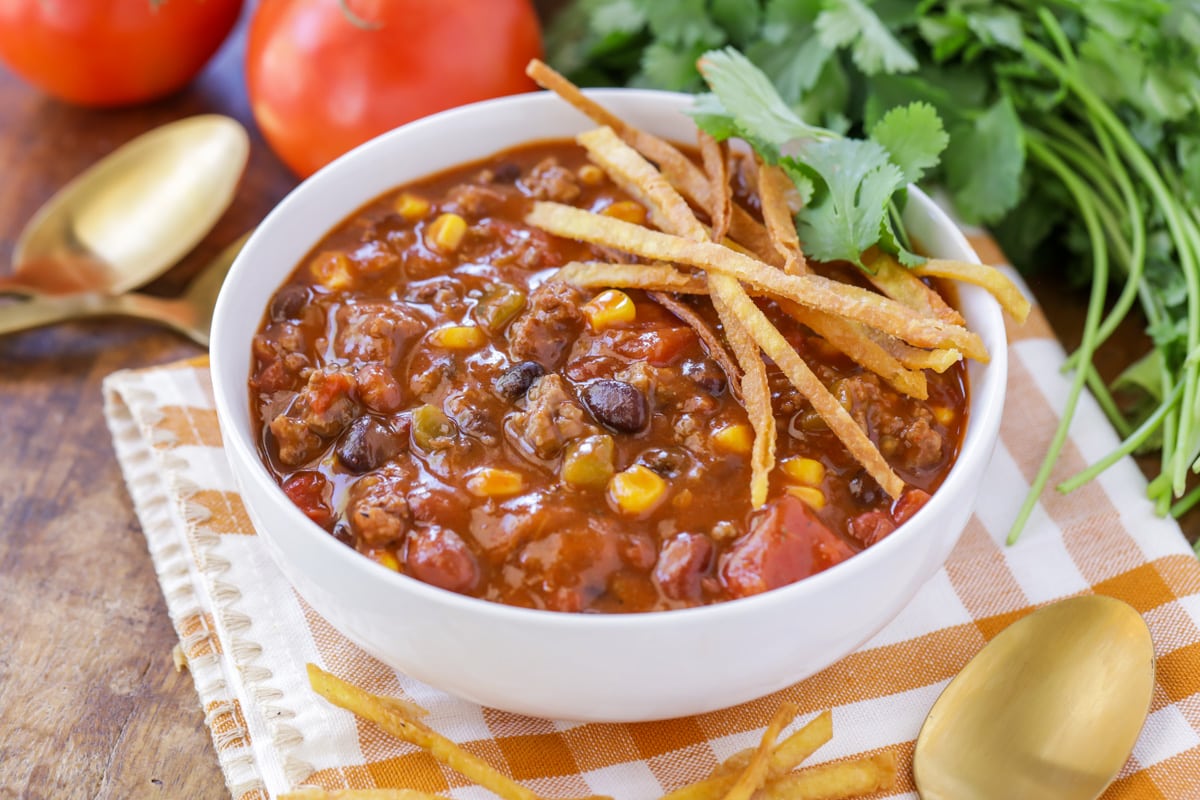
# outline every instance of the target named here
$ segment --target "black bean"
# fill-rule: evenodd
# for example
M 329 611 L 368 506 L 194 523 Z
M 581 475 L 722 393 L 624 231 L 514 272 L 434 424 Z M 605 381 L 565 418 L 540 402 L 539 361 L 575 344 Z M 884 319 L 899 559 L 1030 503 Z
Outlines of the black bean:
M 632 385 L 623 381 L 608 379 L 599 379 L 591 382 L 584 387 L 581 393 L 582 401 L 598 422 L 617 433 L 635 433 L 643 429 L 647 423 L 650 415 L 648 403 L 642 392 Z
M 727 378 L 723 370 L 714 362 L 708 359 L 688 360 L 683 363 L 682 368 L 683 373 L 709 394 L 713 396 L 719 396 L 724 393 L 727 386 Z
M 653 448 L 645 451 L 638 456 L 637 462 L 665 478 L 674 479 L 681 477 L 696 466 L 695 460 L 686 449 L 679 447 L 667 447 L 663 448 Z
M 884 497 L 883 490 L 875 480 L 865 471 L 859 471 L 848 483 L 849 493 L 858 504 L 864 507 L 872 507 L 878 505 Z
M 521 174 L 519 166 L 512 162 L 504 162 L 496 167 L 493 173 L 495 181 L 501 183 L 513 183 Z
M 299 319 L 302 312 L 309 301 L 309 292 L 305 287 L 297 284 L 287 284 L 279 289 L 272 298 L 269 308 L 270 317 L 272 321 L 277 322 L 294 319 Z
M 399 437 L 384 423 L 369 415 L 364 415 L 355 419 L 337 446 L 336 453 L 341 463 L 350 471 L 359 474 L 378 468 L 399 451 Z
M 545 370 L 539 363 L 532 361 L 521 361 L 511 366 L 494 380 L 494 387 L 498 395 L 506 400 L 513 401 L 523 397 L 535 380 L 545 374 Z

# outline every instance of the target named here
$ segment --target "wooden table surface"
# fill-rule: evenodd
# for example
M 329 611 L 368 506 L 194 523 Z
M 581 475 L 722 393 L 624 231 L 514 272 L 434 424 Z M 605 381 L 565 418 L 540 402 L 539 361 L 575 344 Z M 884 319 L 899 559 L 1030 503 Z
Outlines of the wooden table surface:
M 100 387 L 103 377 L 116 369 L 149 366 L 199 354 L 203 351 L 178 336 L 139 321 L 107 320 L 72 324 L 0 338 L 0 700 L 0 797 L 59 798 L 224 798 L 228 795 L 189 674 L 175 672 L 170 655 L 176 638 L 103 420 Z M 196 113 L 219 112 L 241 120 L 253 134 L 251 161 L 237 198 L 210 236 L 182 264 L 149 288 L 152 293 L 172 294 L 225 245 L 261 219 L 296 182 L 255 133 L 241 77 L 244 35 L 239 31 L 191 87 L 169 100 L 130 110 L 99 112 L 70 108 L 29 89 L 0 67 L 0 266 L 6 272 L 17 233 L 37 207 L 70 178 L 121 143 L 156 125 Z M 1034 286 L 1065 341 L 1077 338 L 1084 300 L 1058 283 L 1041 281 Z M 1110 354 L 1104 371 L 1112 373 L 1129 354 L 1121 351 Z M 1200 527 L 1192 519 L 1187 526 L 1193 540 Z M 1128 347 L 1139 347 L 1133 326 Z

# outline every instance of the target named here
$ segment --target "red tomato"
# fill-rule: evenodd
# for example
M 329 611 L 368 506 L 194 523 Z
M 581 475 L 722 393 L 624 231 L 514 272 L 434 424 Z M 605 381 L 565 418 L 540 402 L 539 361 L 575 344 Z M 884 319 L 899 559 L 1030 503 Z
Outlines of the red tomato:
M 541 54 L 540 27 L 530 0 L 262 0 L 251 23 L 247 47 L 246 75 L 252 111 L 269 145 L 293 171 L 304 177 L 358 144 L 411 120 L 455 106 L 536 88 L 523 72 L 528 60 Z
M 102 107 L 128 105 L 162 97 L 183 87 L 202 69 L 228 35 L 240 13 L 243 0 L 7 0 L 0 0 L 0 59 L 21 77 L 53 96 L 80 105 Z

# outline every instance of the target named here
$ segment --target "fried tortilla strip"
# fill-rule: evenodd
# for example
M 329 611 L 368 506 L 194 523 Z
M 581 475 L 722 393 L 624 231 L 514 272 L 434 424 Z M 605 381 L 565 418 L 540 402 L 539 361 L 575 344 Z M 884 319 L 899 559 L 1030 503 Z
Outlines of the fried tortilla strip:
M 923 400 L 929 398 L 925 374 L 907 368 L 869 337 L 871 330 L 861 323 L 835 316 L 819 309 L 809 308 L 788 300 L 778 300 L 779 304 L 790 316 L 807 326 L 856 363 L 875 374 L 906 395 Z M 784 271 L 792 275 L 809 274 L 809 269 L 800 244 L 787 196 L 794 188 L 792 181 L 781 168 L 759 162 L 756 181 L 764 218 L 774 246 L 785 260 Z
M 769 488 L 769 474 L 775 463 L 776 428 L 767 376 L 758 347 L 737 316 L 730 314 L 729 298 L 745 294 L 737 281 L 725 276 L 708 273 L 708 281 L 714 305 L 741 369 L 738 387 L 755 435 L 751 453 L 751 500 L 754 507 L 765 505 Z M 612 156 L 611 160 L 620 162 L 622 169 L 609 174 L 617 185 L 643 199 L 649 206 L 651 217 L 660 228 L 692 242 L 708 243 L 709 233 L 694 215 L 687 203 L 663 175 L 629 146 L 620 141 L 606 144 L 608 150 L 626 150 L 619 156 Z
M 783 270 L 790 275 L 799 275 L 808 273 L 807 262 L 802 251 L 791 209 L 787 201 L 787 194 L 795 189 L 793 182 L 781 168 L 764 163 L 758 165 L 757 180 L 760 201 L 767 230 L 774 248 L 784 260 Z
M 827 710 L 822 712 L 801 728 L 788 737 L 776 747 L 772 755 L 769 774 L 773 778 L 790 772 L 822 746 L 831 740 L 833 735 L 832 714 Z
M 712 301 L 724 328 L 725 334 L 742 369 L 741 387 L 742 401 L 755 434 L 751 456 L 751 499 L 754 509 L 765 505 L 769 489 L 769 476 L 775 465 L 777 432 L 768 379 L 764 363 L 754 339 L 728 301 L 729 296 L 745 295 L 735 280 L 726 276 L 717 274 L 708 276 L 713 290 Z
M 929 259 L 923 264 L 910 270 L 913 274 L 923 277 L 935 277 L 955 280 L 979 286 L 987 290 L 1018 323 L 1023 323 L 1030 313 L 1031 305 L 1029 301 L 1013 281 L 999 269 L 991 266 L 954 260 L 938 259 Z
M 706 241 L 710 235 L 692 211 L 685 200 L 659 171 L 632 147 L 620 139 L 611 127 L 602 127 L 577 136 L 577 141 L 586 148 L 590 159 L 603 168 L 613 182 L 647 207 L 650 221 L 659 229 L 696 241 Z
M 767 782 L 758 796 L 764 800 L 842 800 L 888 789 L 894 786 L 897 774 L 896 758 L 892 752 L 887 752 L 854 760 L 816 766 L 781 776 Z
M 958 311 L 949 306 L 939 293 L 925 283 L 911 270 L 903 266 L 892 256 L 875 248 L 869 251 L 863 259 L 867 269 L 864 276 L 883 294 L 927 316 L 932 316 L 954 325 L 964 325 L 964 319 Z
M 695 205 L 706 210 L 712 207 L 711 189 L 706 174 L 685 155 L 667 141 L 628 124 L 588 97 L 575 85 L 544 63 L 535 59 L 526 68 L 527 75 L 544 88 L 557 94 L 569 104 L 599 125 L 610 127 L 620 138 L 658 166 L 665 178 Z M 731 209 L 730 230 L 733 237 L 761 258 L 771 259 L 773 252 L 764 228 L 744 209 L 734 204 Z
M 729 309 L 744 325 L 763 352 L 773 360 L 793 385 L 809 402 L 825 423 L 853 456 L 892 498 L 898 499 L 906 485 L 892 470 L 875 445 L 847 411 L 821 382 L 787 341 L 770 322 L 749 296 L 740 291 L 740 295 L 729 299 Z
M 727 157 L 728 149 L 727 144 L 720 143 L 705 131 L 699 129 L 698 140 L 703 165 L 710 183 L 710 204 L 707 208 L 712 224 L 711 241 L 722 242 L 728 233 L 733 207 L 732 188 L 729 178 Z
M 962 354 L 954 349 L 924 349 L 914 347 L 904 342 L 875 330 L 867 329 L 868 333 L 875 342 L 906 368 L 914 370 L 932 370 L 940 374 L 962 359 Z
M 832 739 L 832 714 L 825 710 L 804 726 L 776 745 L 770 756 L 767 775 L 768 781 L 787 774 L 822 746 Z M 749 762 L 755 750 L 751 748 L 735 754 L 721 763 L 709 777 L 680 788 L 665 796 L 662 800 L 716 800 L 726 793 Z
M 762 787 L 766 780 L 772 752 L 775 742 L 783 728 L 789 724 L 799 711 L 795 703 L 785 703 L 779 707 L 766 727 L 758 746 L 752 754 L 744 769 L 725 796 L 723 800 L 750 800 L 751 796 Z
M 419 790 L 399 788 L 350 789 L 327 790 L 319 788 L 304 788 L 279 795 L 279 800 L 450 800 L 444 796 L 431 794 Z
M 704 277 L 686 273 L 668 264 L 639 264 L 596 262 L 570 262 L 562 267 L 553 275 L 553 279 L 564 281 L 581 288 L 635 288 L 649 291 L 670 292 L 682 294 L 708 294 L 710 290 Z
M 705 270 L 710 274 L 719 272 L 776 295 L 858 321 L 921 347 L 953 347 L 980 361 L 987 361 L 987 352 L 978 336 L 962 327 L 948 324 L 941 320 L 921 316 L 910 308 L 870 291 L 814 275 L 798 276 L 787 275 L 759 261 L 712 242 L 693 241 L 566 205 L 536 201 L 525 219 L 527 223 L 553 234 L 612 248 L 653 260 L 682 263 Z
M 426 750 L 434 759 L 458 772 L 468 779 L 507 800 L 540 800 L 539 796 L 407 714 L 402 706 L 392 700 L 369 693 L 309 663 L 307 669 L 310 684 L 315 691 L 330 702 L 376 724 L 389 734 Z
M 648 291 L 649 296 L 693 330 L 704 346 L 707 353 L 725 373 L 731 394 L 741 403 L 741 371 L 737 362 L 725 347 L 717 333 L 699 313 L 688 304 L 669 294 L 657 291 Z
M 833 738 L 832 713 L 826 709 L 777 745 L 772 752 L 768 773 L 768 778 L 775 778 L 790 772 L 822 746 Z M 715 769 L 711 777 L 734 774 L 744 767 L 754 750 L 750 749 L 735 754 L 724 761 Z
M 922 371 L 907 368 L 872 337 L 873 331 L 860 323 L 833 316 L 825 312 L 802 306 L 789 300 L 776 300 L 782 310 L 794 319 L 808 327 L 857 364 L 872 372 L 899 391 L 911 397 L 923 400 L 928 399 L 928 383 Z

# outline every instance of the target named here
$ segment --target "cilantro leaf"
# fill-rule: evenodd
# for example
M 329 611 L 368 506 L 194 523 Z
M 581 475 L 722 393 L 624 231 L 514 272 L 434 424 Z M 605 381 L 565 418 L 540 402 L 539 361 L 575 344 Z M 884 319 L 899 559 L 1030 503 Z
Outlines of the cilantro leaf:
M 912 244 L 908 239 L 900 218 L 900 213 L 895 203 L 891 203 L 883 219 L 879 236 L 878 246 L 886 252 L 896 257 L 901 264 L 907 267 L 914 267 L 925 263 L 927 258 L 912 251 Z
M 823 44 L 831 50 L 850 46 L 853 62 L 864 74 L 911 72 L 918 68 L 918 61 L 892 34 L 880 19 L 863 0 L 826 0 L 825 9 L 816 20 L 815 26 Z
M 1025 163 L 1024 133 L 1021 122 L 1010 99 L 1004 96 L 975 119 L 952 125 L 950 132 L 950 142 L 945 154 L 944 166 L 948 185 L 958 212 L 969 222 L 990 222 L 1000 218 L 1015 206 L 1020 192 L 1020 179 Z
M 674 91 L 696 91 L 702 89 L 703 83 L 695 68 L 696 60 L 709 48 L 705 45 L 679 46 L 668 45 L 660 40 L 647 47 L 643 53 L 640 73 L 630 82 L 633 87 L 658 88 Z
M 711 0 L 711 15 L 715 24 L 727 31 L 731 42 L 743 47 L 757 37 L 762 11 L 759 0 Z
M 715 24 L 709 16 L 705 0 L 673 0 L 669 2 L 649 2 L 645 4 L 646 17 L 652 32 L 663 45 L 680 45 L 688 47 L 703 45 L 707 48 L 715 47 L 724 43 L 727 38 L 723 30 Z
M 590 9 L 590 23 L 594 33 L 601 37 L 613 34 L 631 34 L 640 30 L 647 22 L 646 11 L 634 0 L 609 0 Z
M 779 147 L 788 141 L 799 138 L 829 138 L 837 135 L 825 129 L 810 125 L 798 117 L 783 101 L 767 77 L 742 54 L 730 47 L 705 54 L 700 62 L 700 70 L 713 93 L 740 130 L 746 133 L 752 141 L 766 146 L 770 150 L 761 155 L 774 161 Z
M 947 145 L 949 138 L 935 109 L 927 103 L 913 103 L 908 105 L 892 108 L 871 128 L 870 137 L 886 148 L 893 162 L 902 170 L 905 181 L 910 183 L 919 181 L 925 172 L 938 164 L 940 155 Z
M 903 172 L 891 160 L 886 149 L 874 140 L 839 139 L 809 140 L 800 143 L 796 156 L 782 159 L 790 171 L 794 170 L 817 177 L 817 189 L 810 204 L 805 205 L 796 216 L 797 228 L 807 254 L 820 261 L 846 260 L 862 267 L 861 253 L 878 242 L 891 196 L 904 185 Z

